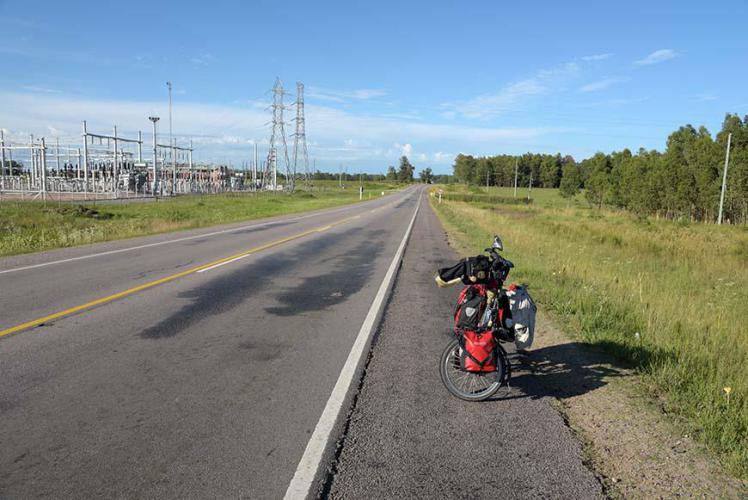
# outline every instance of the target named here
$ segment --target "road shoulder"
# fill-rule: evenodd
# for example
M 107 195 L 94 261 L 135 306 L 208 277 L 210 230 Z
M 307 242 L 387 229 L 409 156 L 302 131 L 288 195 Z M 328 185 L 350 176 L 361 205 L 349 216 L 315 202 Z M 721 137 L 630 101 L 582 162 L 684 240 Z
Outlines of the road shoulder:
M 433 281 L 434 270 L 455 260 L 458 256 L 448 247 L 443 229 L 436 216 L 424 200 L 394 289 L 380 328 L 332 475 L 325 493 L 331 498 L 436 498 L 505 496 L 514 497 L 565 497 L 594 498 L 603 496 L 602 486 L 585 464 L 581 445 L 560 415 L 536 386 L 502 390 L 494 400 L 481 403 L 468 403 L 452 397 L 443 386 L 438 375 L 438 358 L 450 335 L 450 312 L 458 289 L 437 289 Z

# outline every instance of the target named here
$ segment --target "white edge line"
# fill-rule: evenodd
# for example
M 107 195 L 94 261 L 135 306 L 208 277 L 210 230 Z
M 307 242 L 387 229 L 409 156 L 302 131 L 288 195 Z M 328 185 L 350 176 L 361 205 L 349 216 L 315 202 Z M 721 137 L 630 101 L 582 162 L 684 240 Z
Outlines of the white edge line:
M 283 222 L 297 221 L 311 217 L 322 215 L 327 215 L 343 211 L 357 205 L 347 205 L 347 206 L 337 209 L 309 214 L 297 217 L 281 219 L 255 224 L 206 233 L 170 240 L 145 244 L 137 246 L 118 249 L 59 260 L 46 262 L 14 268 L 4 270 L 0 270 L 0 274 L 16 272 L 44 267 L 81 260 L 120 253 L 186 241 L 249 229 L 267 226 Z
M 351 350 L 319 420 L 313 432 L 283 499 L 294 500 L 308 497 L 314 482 L 336 423 L 367 347 L 390 288 L 394 280 L 421 204 L 422 192 L 418 198 L 416 209 L 398 249 L 381 284 L 358 334 Z

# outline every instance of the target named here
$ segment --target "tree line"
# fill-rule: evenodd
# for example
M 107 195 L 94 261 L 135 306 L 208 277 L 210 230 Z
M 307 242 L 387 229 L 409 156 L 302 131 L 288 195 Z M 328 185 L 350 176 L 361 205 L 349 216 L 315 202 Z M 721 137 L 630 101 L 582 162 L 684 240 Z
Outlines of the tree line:
M 384 181 L 408 183 L 413 182 L 415 168 L 410 162 L 407 156 L 401 156 L 398 170 L 393 166 L 389 166 L 386 174 L 349 173 L 345 172 L 333 173 L 318 171 L 314 172 L 311 176 L 313 180 L 331 180 L 354 181 L 362 180 L 365 181 Z M 433 177 L 430 167 L 420 172 L 422 182 L 430 182 Z
M 720 131 L 714 138 L 705 127 L 682 126 L 668 136 L 665 152 L 641 149 L 634 154 L 628 149 L 607 154 L 599 152 L 590 158 L 577 162 L 570 156 L 528 153 L 520 156 L 501 155 L 477 158 L 469 155 L 458 155 L 453 166 L 455 178 L 462 183 L 482 185 L 511 186 L 515 185 L 524 186 L 559 188 L 562 196 L 571 197 L 582 191 L 590 204 L 599 208 L 606 206 L 625 209 L 644 215 L 653 215 L 673 219 L 714 222 L 717 218 L 728 134 L 732 134 L 724 207 L 724 220 L 734 223 L 748 223 L 748 115 L 742 118 L 735 114 L 727 114 Z

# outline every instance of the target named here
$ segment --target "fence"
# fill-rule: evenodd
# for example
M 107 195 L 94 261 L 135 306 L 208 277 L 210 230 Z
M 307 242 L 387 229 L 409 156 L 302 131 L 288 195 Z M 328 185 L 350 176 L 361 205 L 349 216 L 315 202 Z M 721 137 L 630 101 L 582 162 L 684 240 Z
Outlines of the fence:
M 84 120 L 82 132 L 82 144 L 61 146 L 57 138 L 52 145 L 43 138 L 29 137 L 28 142 L 6 141 L 4 131 L 0 128 L 0 195 L 23 199 L 45 199 L 49 196 L 72 199 L 124 198 L 143 196 L 162 196 L 193 193 L 213 193 L 248 189 L 243 176 L 224 166 L 194 165 L 192 160 L 193 152 L 192 141 L 189 147 L 177 146 L 176 141 L 168 145 L 158 143 L 154 122 L 153 142 L 146 145 L 140 131 L 136 139 L 119 135 L 115 125 L 112 135 L 89 132 Z M 144 146 L 150 150 L 150 159 L 144 158 Z

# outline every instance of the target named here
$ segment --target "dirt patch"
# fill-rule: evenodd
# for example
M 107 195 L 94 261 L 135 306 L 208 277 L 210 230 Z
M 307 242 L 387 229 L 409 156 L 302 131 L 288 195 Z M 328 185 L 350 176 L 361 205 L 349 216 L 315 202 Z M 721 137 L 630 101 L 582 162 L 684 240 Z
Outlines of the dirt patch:
M 590 345 L 572 341 L 552 324 L 552 319 L 540 312 L 535 343 L 524 367 L 556 400 L 555 406 L 565 417 L 570 426 L 584 443 L 590 464 L 603 479 L 608 493 L 615 498 L 669 498 L 673 497 L 744 498 L 748 495 L 748 484 L 723 473 L 719 464 L 701 445 L 679 432 L 675 425 L 668 422 L 656 404 L 644 397 L 639 376 L 619 364 L 614 357 Z

